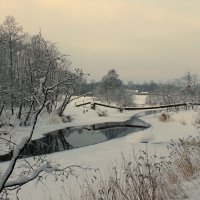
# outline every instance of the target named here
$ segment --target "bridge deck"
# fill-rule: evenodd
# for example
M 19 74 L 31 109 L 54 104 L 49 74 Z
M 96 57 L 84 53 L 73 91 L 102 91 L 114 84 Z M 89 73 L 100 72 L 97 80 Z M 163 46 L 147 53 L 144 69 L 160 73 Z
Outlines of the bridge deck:
M 188 106 L 200 105 L 200 103 L 182 103 L 176 104 L 162 105 L 158 106 L 142 107 L 122 107 L 106 104 L 95 102 L 83 102 L 85 103 L 75 105 L 76 107 L 80 107 L 81 106 L 90 104 L 93 105 L 94 108 L 96 105 L 105 107 L 112 108 L 120 110 L 146 110 L 157 109 L 168 108 L 173 107 Z

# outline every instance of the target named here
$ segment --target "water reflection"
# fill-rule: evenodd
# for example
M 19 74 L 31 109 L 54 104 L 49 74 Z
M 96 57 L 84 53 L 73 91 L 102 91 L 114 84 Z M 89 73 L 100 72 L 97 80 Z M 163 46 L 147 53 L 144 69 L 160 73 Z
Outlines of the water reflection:
M 162 112 L 163 109 L 159 109 L 155 110 L 149 110 L 141 112 L 133 116 L 136 118 L 144 117 L 145 116 L 155 114 Z
M 77 129 L 73 129 L 69 131 L 68 130 L 64 136 L 65 138 L 68 143 L 75 148 L 91 145 L 103 142 L 116 138 L 122 137 L 134 132 L 144 130 L 145 128 L 124 127 L 123 127 L 117 127 L 113 128 L 110 128 L 98 130 L 93 130 Z
M 67 128 L 62 130 L 56 131 L 46 134 L 41 139 L 34 140 L 27 144 L 21 153 L 20 157 L 37 156 L 37 155 L 46 154 L 67 150 L 74 148 L 77 148 L 85 146 L 92 145 L 110 140 L 128 135 L 128 134 L 143 130 L 149 127 L 150 125 L 134 117 L 124 122 L 110 122 L 88 125 L 89 126 Z M 7 154 L 0 156 L 0 161 L 6 161 L 11 159 L 12 155 L 12 151 Z

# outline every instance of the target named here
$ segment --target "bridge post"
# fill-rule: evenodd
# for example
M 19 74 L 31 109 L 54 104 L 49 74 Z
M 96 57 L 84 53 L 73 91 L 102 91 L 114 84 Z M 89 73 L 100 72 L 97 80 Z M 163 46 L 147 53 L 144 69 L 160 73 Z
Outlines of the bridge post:
M 91 109 L 95 110 L 96 106 L 96 104 L 95 103 L 91 103 Z
M 120 113 L 124 112 L 123 111 L 123 108 L 119 108 Z

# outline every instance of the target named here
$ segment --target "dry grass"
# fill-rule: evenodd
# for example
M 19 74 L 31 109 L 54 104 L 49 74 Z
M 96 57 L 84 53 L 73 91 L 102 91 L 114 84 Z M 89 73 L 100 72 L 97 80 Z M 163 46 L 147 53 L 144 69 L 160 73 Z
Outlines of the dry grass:
M 173 163 L 181 177 L 186 180 L 190 179 L 193 175 L 200 171 L 200 141 L 199 137 L 197 137 L 195 138 L 190 136 L 186 139 L 179 139 L 179 142 L 177 142 L 171 141 L 170 145 L 168 147 L 170 151 L 170 159 L 173 160 L 174 163 Z
M 122 162 L 120 170 L 115 167 L 113 167 L 108 177 L 104 178 L 100 176 L 91 177 L 91 180 L 87 179 L 81 187 L 82 194 L 79 199 L 86 200 L 153 200 L 176 199 L 183 199 L 187 197 L 184 191 L 186 190 L 183 186 L 183 181 L 190 181 L 200 170 L 200 139 L 197 138 L 190 137 L 186 139 L 181 139 L 177 142 L 172 141 L 168 146 L 169 154 L 167 157 L 157 157 L 157 155 L 152 155 L 146 151 L 141 151 L 137 154 L 133 152 L 133 156 L 132 161 L 127 161 L 122 154 Z
M 159 117 L 159 121 L 164 122 L 165 122 L 169 121 L 170 117 L 170 115 L 166 112 L 162 112 L 160 116 Z

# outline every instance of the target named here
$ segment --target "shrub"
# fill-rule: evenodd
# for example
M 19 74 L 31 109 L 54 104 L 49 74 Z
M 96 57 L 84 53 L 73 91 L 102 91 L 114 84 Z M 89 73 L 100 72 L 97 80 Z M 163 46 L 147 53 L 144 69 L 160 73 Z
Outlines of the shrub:
M 159 117 L 159 121 L 164 122 L 165 122 L 169 121 L 170 117 L 171 116 L 167 113 L 163 111 Z
M 102 111 L 104 110 L 98 110 L 97 112 L 98 116 L 101 116 L 99 117 L 104 116 L 106 116 L 104 117 L 108 116 L 108 114 L 106 110 Z
M 188 198 L 186 194 L 188 181 L 190 181 L 200 172 L 200 137 L 190 137 L 176 141 L 171 141 L 169 145 L 168 144 L 169 154 L 165 157 L 160 157 L 151 154 L 147 151 L 140 150 L 137 154 L 133 153 L 133 159 L 128 161 L 122 154 L 122 161 L 121 168 L 113 167 L 107 177 L 103 178 L 101 174 L 92 177 L 91 180 L 87 179 L 81 186 L 81 200 L 108 200 L 112 199 L 117 200 L 152 200 L 175 199 L 183 199 Z

